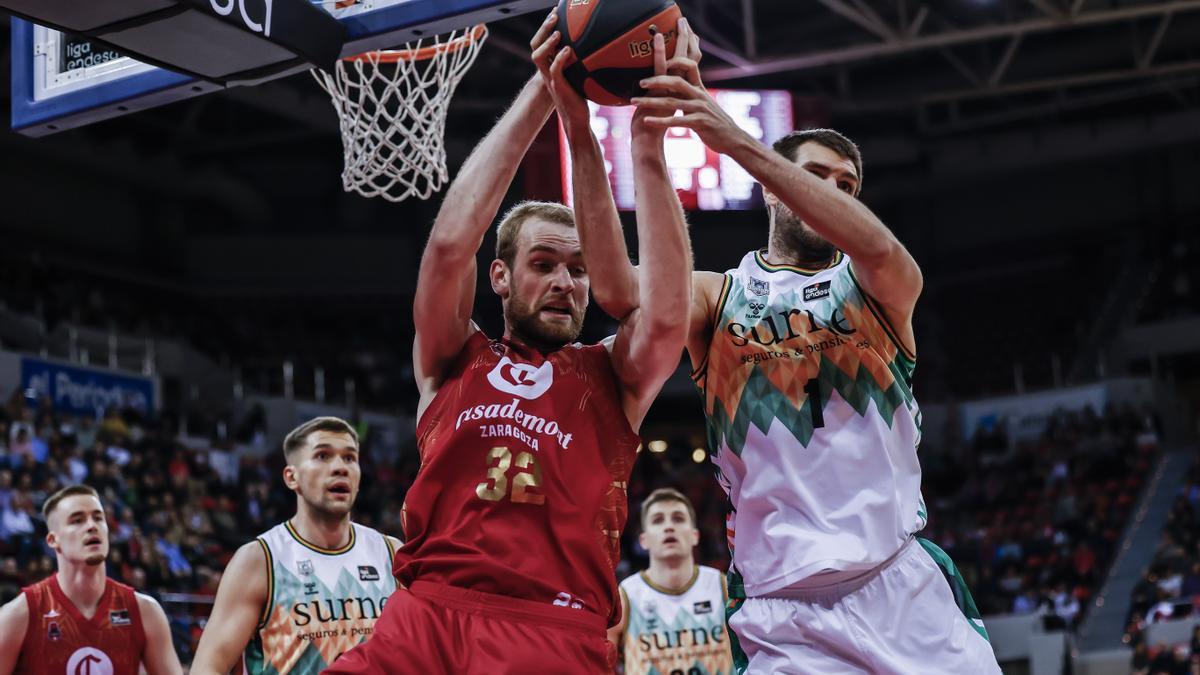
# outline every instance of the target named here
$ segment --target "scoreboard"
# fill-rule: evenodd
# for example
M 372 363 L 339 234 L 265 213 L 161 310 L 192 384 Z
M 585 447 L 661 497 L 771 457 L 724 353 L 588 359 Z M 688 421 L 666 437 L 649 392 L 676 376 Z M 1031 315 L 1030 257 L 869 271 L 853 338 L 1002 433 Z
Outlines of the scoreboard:
M 762 193 L 755 180 L 734 161 L 707 148 L 696 133 L 688 129 L 674 128 L 666 132 L 665 151 L 668 167 L 684 208 L 688 210 L 742 210 L 763 208 Z M 708 90 L 719 105 L 745 131 L 765 144 L 769 145 L 794 130 L 793 102 L 791 92 L 770 90 Z M 635 209 L 635 183 L 630 145 L 630 129 L 635 107 L 603 107 L 589 102 L 592 113 L 592 128 L 601 146 L 610 183 L 618 210 Z M 563 191 L 567 204 L 571 203 L 571 158 L 564 135 L 560 141 Z

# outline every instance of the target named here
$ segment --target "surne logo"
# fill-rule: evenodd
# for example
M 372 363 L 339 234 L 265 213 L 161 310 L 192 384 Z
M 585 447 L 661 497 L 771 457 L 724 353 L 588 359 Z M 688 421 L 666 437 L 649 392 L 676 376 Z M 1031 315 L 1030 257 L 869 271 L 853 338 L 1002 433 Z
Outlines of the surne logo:
M 538 368 L 528 364 L 520 364 L 514 363 L 507 357 L 503 357 L 487 376 L 489 383 L 497 390 L 529 400 L 537 399 L 548 390 L 553 382 L 553 370 L 552 365 L 548 360 Z

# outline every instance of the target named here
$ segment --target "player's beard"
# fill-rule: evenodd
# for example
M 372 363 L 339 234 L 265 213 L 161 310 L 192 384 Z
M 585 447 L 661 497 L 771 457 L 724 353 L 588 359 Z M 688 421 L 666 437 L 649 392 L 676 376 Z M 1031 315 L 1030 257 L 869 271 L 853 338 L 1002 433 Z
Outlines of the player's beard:
M 775 207 L 775 220 L 771 243 L 773 250 L 797 263 L 826 263 L 834 256 L 836 249 L 829 241 L 821 237 L 780 201 Z
M 564 324 L 553 324 L 542 321 L 538 316 L 539 312 L 514 293 L 504 305 L 505 317 L 513 336 L 532 346 L 549 351 L 557 349 L 576 341 L 582 332 L 583 315 L 572 310 L 570 323 Z

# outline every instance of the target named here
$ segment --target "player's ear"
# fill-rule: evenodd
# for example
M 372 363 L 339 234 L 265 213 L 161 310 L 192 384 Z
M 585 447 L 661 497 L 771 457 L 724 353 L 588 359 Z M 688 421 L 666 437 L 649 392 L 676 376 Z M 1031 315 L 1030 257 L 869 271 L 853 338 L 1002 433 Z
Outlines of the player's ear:
M 501 259 L 496 259 L 492 261 L 489 270 L 489 275 L 491 286 L 494 292 L 503 299 L 507 299 L 510 292 L 511 273 L 508 267 Z
M 646 534 L 643 530 L 643 532 L 639 534 L 639 544 L 643 550 L 648 550 L 646 544 Z
M 694 547 L 699 544 L 700 536 L 700 532 L 694 525 L 690 531 L 691 546 Z
M 295 467 L 289 464 L 283 468 L 283 477 L 285 485 L 291 490 L 295 490 L 298 485 L 298 480 Z
M 56 550 L 57 537 L 54 531 L 49 531 L 45 538 L 45 542 L 48 547 L 52 550 Z

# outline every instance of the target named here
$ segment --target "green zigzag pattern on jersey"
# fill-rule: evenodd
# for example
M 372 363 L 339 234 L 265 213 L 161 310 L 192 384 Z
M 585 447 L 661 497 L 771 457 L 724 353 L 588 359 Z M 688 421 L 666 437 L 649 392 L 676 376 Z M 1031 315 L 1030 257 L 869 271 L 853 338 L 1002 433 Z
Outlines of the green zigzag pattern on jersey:
M 707 417 L 710 448 L 715 450 L 722 447 L 722 440 L 736 454 L 740 455 L 744 447 L 751 422 L 765 435 L 774 420 L 778 419 L 805 448 L 814 434 L 811 409 L 813 402 L 811 398 L 806 399 L 799 409 L 795 408 L 789 398 L 775 387 L 759 366 L 755 365 L 741 393 L 740 403 L 731 420 L 719 398 L 714 400 L 712 413 Z M 890 429 L 896 411 L 913 400 L 911 390 L 903 384 L 900 367 L 894 360 L 889 366 L 895 376 L 893 384 L 885 390 L 861 363 L 854 378 L 847 375 L 831 361 L 821 357 L 818 377 L 821 383 L 822 409 L 829 399 L 831 386 L 861 416 L 865 416 L 870 402 L 874 401 L 881 417 Z

